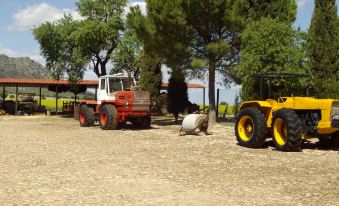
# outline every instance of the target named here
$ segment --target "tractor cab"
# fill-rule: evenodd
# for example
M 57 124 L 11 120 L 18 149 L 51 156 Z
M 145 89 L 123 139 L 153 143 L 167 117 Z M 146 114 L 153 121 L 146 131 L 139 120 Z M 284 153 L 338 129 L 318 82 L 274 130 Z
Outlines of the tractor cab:
M 134 88 L 135 88 L 135 84 L 131 77 L 126 76 L 122 74 L 118 74 L 114 75 L 108 75 L 100 77 L 99 81 L 98 96 L 97 95 L 98 101 L 107 100 L 115 100 L 115 94 L 116 92 L 125 91 L 129 91 Z

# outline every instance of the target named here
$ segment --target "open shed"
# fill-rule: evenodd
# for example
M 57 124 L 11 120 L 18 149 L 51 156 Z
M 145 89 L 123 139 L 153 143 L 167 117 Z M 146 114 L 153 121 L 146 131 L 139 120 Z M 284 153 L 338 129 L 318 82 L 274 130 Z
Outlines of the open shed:
M 16 109 L 15 113 L 17 112 L 18 100 L 18 87 L 30 87 L 39 88 L 39 103 L 41 107 L 41 100 L 42 96 L 41 91 L 42 88 L 48 88 L 51 90 L 55 91 L 56 95 L 56 103 L 55 107 L 56 109 L 56 113 L 58 113 L 58 92 L 70 90 L 71 83 L 67 80 L 61 80 L 39 79 L 25 79 L 5 78 L 0 78 L 0 85 L 3 89 L 2 94 L 3 99 L 5 99 L 6 87 L 16 87 L 16 105 L 15 109 Z M 95 89 L 95 97 L 97 93 L 98 81 L 96 80 L 82 80 L 77 82 L 77 85 L 87 88 L 91 89 Z M 203 89 L 203 104 L 205 108 L 205 92 L 206 86 L 198 84 L 187 83 L 187 88 L 192 89 Z M 162 90 L 167 90 L 168 86 L 168 83 L 162 83 Z
M 5 99 L 6 87 L 15 87 L 16 89 L 16 100 L 15 113 L 17 113 L 18 99 L 18 88 L 21 87 L 29 87 L 40 88 L 39 91 L 40 107 L 41 105 L 41 100 L 42 96 L 41 91 L 42 88 L 47 88 L 51 89 L 51 87 L 56 94 L 56 113 L 58 113 L 58 93 L 65 90 L 70 89 L 71 83 L 67 80 L 58 80 L 36 79 L 24 79 L 4 78 L 0 78 L 0 85 L 3 89 L 2 94 L 2 98 Z M 98 82 L 96 81 L 87 80 L 77 81 L 77 85 L 87 88 L 91 88 L 95 89 L 96 92 L 97 90 Z

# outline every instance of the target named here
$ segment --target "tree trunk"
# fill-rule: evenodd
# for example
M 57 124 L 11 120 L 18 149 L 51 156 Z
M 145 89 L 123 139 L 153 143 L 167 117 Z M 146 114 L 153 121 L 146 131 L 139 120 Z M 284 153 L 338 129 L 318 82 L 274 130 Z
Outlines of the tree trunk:
M 209 114 L 208 127 L 208 131 L 210 134 L 213 125 L 215 124 L 216 120 L 215 100 L 215 63 L 213 60 L 209 60 L 209 85 L 208 89 L 209 89 L 208 93 L 209 101 Z
M 100 65 L 101 69 L 101 76 L 103 76 L 107 75 L 106 67 L 106 63 L 104 62 L 103 61 Z
M 175 121 L 176 123 L 178 120 L 179 113 L 174 113 Z

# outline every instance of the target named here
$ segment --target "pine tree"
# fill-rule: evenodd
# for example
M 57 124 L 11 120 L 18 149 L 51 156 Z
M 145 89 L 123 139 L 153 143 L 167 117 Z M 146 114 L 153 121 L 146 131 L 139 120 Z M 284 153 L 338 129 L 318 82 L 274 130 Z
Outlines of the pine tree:
M 208 86 L 209 90 L 208 94 L 209 102 L 209 125 L 213 124 L 216 120 L 215 101 L 216 72 L 220 71 L 225 75 L 226 79 L 230 79 L 234 67 L 239 61 L 240 46 L 239 42 L 241 27 L 241 18 L 235 10 L 237 0 L 215 0 L 211 1 L 195 0 L 146 0 L 147 6 L 147 16 L 142 15 L 140 9 L 132 9 L 128 17 L 129 24 L 136 30 L 137 35 L 144 44 L 146 51 L 151 50 L 164 60 L 164 63 L 170 67 L 182 66 L 188 62 L 190 66 L 195 66 L 199 65 L 200 70 L 208 71 Z
M 309 57 L 310 67 L 314 77 L 314 88 L 315 96 L 321 98 L 339 98 L 339 67 L 337 62 L 339 58 L 339 49 L 338 42 L 339 30 L 337 20 L 337 12 L 335 0 L 315 0 L 315 7 L 309 32 L 307 47 L 307 56 Z
M 167 102 L 167 108 L 168 112 L 173 114 L 175 118 L 175 121 L 177 121 L 179 113 L 183 112 L 184 111 L 186 107 L 188 102 L 187 85 L 185 81 L 185 77 L 181 69 L 173 69 L 169 81 L 168 89 Z

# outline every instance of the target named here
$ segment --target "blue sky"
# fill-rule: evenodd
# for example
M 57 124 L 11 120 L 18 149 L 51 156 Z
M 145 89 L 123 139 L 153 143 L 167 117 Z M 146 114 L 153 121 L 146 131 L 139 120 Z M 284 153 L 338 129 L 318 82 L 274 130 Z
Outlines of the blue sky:
M 0 53 L 13 57 L 18 56 L 27 56 L 42 63 L 44 62 L 43 58 L 40 55 L 39 46 L 32 36 L 31 29 L 36 25 L 38 25 L 47 20 L 50 21 L 56 20 L 62 16 L 64 12 L 73 14 L 74 16 L 79 17 L 75 10 L 75 4 L 76 0 L 60 0 L 56 1 L 48 0 L 0 0 Z M 297 19 L 295 23 L 295 27 L 299 27 L 303 30 L 307 30 L 309 26 L 311 19 L 314 6 L 314 0 L 297 0 L 298 10 Z M 232 104 L 235 95 L 239 90 L 239 86 L 234 86 L 229 89 L 226 89 L 220 86 L 221 92 L 221 97 L 222 101 L 226 101 Z M 195 102 L 202 103 L 202 95 L 201 91 L 193 90 L 190 93 L 190 98 Z M 145 10 L 145 3 L 142 1 L 130 1 L 130 5 L 139 5 Z M 92 79 L 96 77 L 89 71 L 86 75 L 86 79 Z M 337 6 L 339 5 L 339 0 L 336 0 Z M 194 82 L 201 82 L 192 80 Z M 208 82 L 202 82 L 206 84 Z

